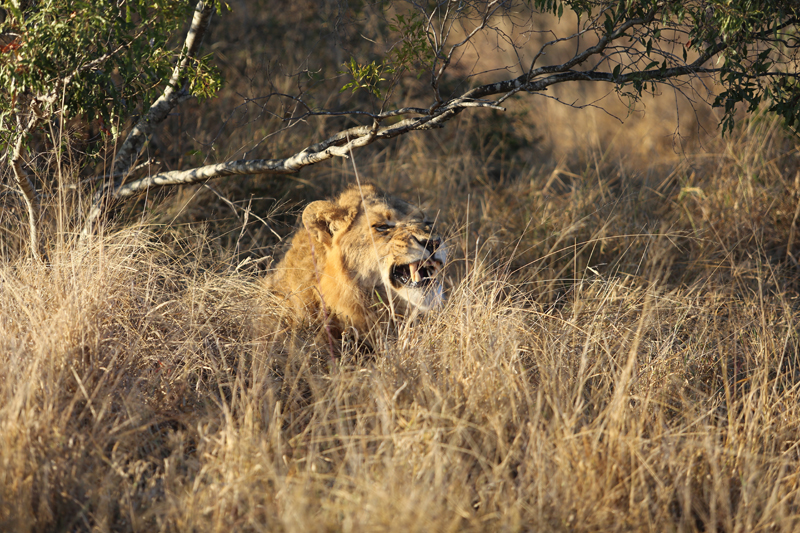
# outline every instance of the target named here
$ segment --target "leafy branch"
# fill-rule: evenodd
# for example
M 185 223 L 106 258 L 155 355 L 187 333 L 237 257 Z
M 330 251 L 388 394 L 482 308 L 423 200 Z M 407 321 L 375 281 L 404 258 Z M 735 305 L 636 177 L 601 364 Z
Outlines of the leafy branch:
M 410 70 L 417 72 L 417 78 L 421 77 L 425 72 L 431 69 L 435 59 L 435 55 L 430 45 L 425 19 L 419 12 L 413 11 L 408 15 L 399 14 L 389 23 L 389 28 L 393 31 L 400 34 L 400 39 L 389 51 L 386 58 L 378 62 L 374 60 L 367 64 L 361 64 L 351 57 L 349 62 L 344 64 L 346 70 L 342 72 L 350 75 L 353 79 L 341 88 L 340 93 L 350 89 L 354 92 L 363 88 L 380 100 L 384 94 L 389 93 L 402 73 Z M 386 90 L 382 90 L 379 85 L 388 81 L 390 87 Z

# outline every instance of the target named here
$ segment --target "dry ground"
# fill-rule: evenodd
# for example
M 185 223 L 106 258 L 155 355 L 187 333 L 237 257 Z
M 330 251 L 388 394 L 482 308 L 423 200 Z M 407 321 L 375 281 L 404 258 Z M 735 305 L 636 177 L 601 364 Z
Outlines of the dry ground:
M 334 161 L 287 181 L 248 179 L 185 189 L 135 205 L 92 244 L 75 243 L 77 197 L 52 193 L 45 220 L 49 264 L 35 265 L 26 251 L 18 211 L 5 208 L 0 254 L 0 530 L 5 531 L 679 531 L 797 531 L 800 527 L 800 361 L 797 221 L 800 210 L 800 157 L 797 140 L 768 117 L 754 116 L 728 139 L 687 126 L 683 147 L 673 142 L 675 103 L 668 95 L 621 125 L 600 111 L 566 109 L 551 100 L 521 100 L 506 114 L 464 115 L 441 132 L 412 135 L 356 154 L 359 175 L 436 210 L 455 259 L 447 270 L 448 301 L 441 311 L 389 330 L 372 354 L 355 353 L 346 344 L 335 361 L 310 331 L 285 331 L 277 318 L 281 307 L 259 288 L 263 276 L 304 202 L 326 196 L 355 178 L 351 162 Z M 220 149 L 230 154 L 264 133 L 245 123 Z M 54 158 L 40 165 L 82 179 L 76 160 Z M 178 159 L 185 157 L 174 126 L 161 139 Z M 232 102 L 249 71 L 226 72 Z M 291 132 L 270 145 L 272 149 L 310 139 Z

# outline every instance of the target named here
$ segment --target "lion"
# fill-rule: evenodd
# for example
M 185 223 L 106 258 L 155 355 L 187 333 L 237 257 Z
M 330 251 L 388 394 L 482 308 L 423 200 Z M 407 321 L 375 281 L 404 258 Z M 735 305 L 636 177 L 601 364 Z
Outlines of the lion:
M 388 313 L 405 316 L 426 312 L 440 306 L 444 300 L 443 284 L 439 276 L 446 262 L 446 250 L 440 237 L 433 232 L 433 221 L 418 208 L 400 199 L 387 195 L 373 185 L 352 186 L 332 201 L 316 201 L 309 204 L 302 213 L 302 227 L 297 230 L 285 255 L 267 281 L 272 292 L 284 298 L 293 317 L 302 322 L 324 323 L 339 337 L 351 327 L 359 334 L 364 336 Z

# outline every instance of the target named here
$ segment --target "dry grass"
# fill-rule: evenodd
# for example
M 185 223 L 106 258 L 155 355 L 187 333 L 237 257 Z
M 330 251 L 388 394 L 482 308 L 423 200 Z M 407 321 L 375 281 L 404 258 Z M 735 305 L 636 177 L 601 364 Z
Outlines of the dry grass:
M 209 189 L 191 188 L 136 206 L 125 221 L 85 247 L 74 242 L 75 221 L 69 212 L 81 199 L 53 194 L 44 216 L 50 264 L 34 265 L 24 247 L 24 232 L 13 209 L 0 212 L 0 370 L 0 531 L 320 531 L 650 530 L 797 531 L 800 527 L 800 367 L 797 212 L 800 199 L 800 166 L 796 142 L 767 117 L 754 117 L 728 140 L 711 135 L 679 154 L 652 124 L 657 111 L 618 127 L 602 113 L 584 109 L 585 123 L 565 129 L 557 103 L 517 103 L 510 116 L 465 114 L 447 130 L 407 137 L 357 154 L 358 172 L 397 194 L 431 204 L 449 233 L 448 302 L 441 311 L 390 331 L 372 354 L 355 353 L 347 344 L 333 366 L 326 346 L 316 346 L 314 332 L 284 330 L 278 318 L 281 305 L 259 290 L 266 257 L 277 251 L 271 229 L 286 236 L 296 215 L 295 201 L 317 199 L 353 180 L 353 165 L 339 161 L 311 170 L 298 181 L 232 180 L 215 185 L 220 196 L 239 199 L 272 191 L 279 200 L 255 200 L 250 207 L 271 225 L 236 214 Z M 231 152 L 257 133 L 239 131 L 226 147 Z M 49 161 L 75 180 L 82 169 L 64 161 Z M 291 132 L 281 142 L 303 143 L 313 137 Z
M 0 529 L 7 530 L 380 530 L 612 530 L 649 529 L 796 530 L 800 521 L 799 456 L 800 427 L 796 265 L 785 256 L 798 192 L 785 167 L 797 157 L 771 123 L 764 121 L 697 161 L 685 159 L 666 175 L 654 170 L 637 176 L 621 165 L 558 177 L 535 171 L 484 185 L 443 176 L 427 199 L 448 195 L 457 201 L 441 203 L 443 219 L 456 225 L 450 243 L 460 259 L 450 268 L 448 304 L 441 312 L 400 328 L 369 357 L 345 351 L 334 368 L 312 335 L 291 337 L 272 317 L 280 310 L 259 290 L 255 271 L 235 270 L 237 259 L 200 231 L 117 230 L 85 248 L 53 243 L 50 266 L 34 265 L 22 252 L 4 257 L 0 298 L 0 351 L 4 376 L 0 414 Z

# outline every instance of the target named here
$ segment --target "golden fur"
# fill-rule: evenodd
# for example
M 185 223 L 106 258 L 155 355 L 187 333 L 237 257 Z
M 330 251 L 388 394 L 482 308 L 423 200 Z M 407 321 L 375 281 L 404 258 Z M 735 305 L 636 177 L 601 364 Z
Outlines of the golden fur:
M 301 320 L 324 320 L 339 334 L 352 325 L 361 334 L 368 332 L 383 312 L 390 310 L 403 315 L 427 311 L 440 305 L 443 300 L 442 283 L 436 278 L 446 260 L 446 254 L 440 238 L 433 233 L 433 224 L 420 209 L 396 198 L 386 195 L 372 185 L 348 188 L 334 201 L 315 201 L 307 206 L 302 215 L 303 226 L 294 235 L 289 249 L 268 281 L 272 291 L 286 299 L 295 318 Z

